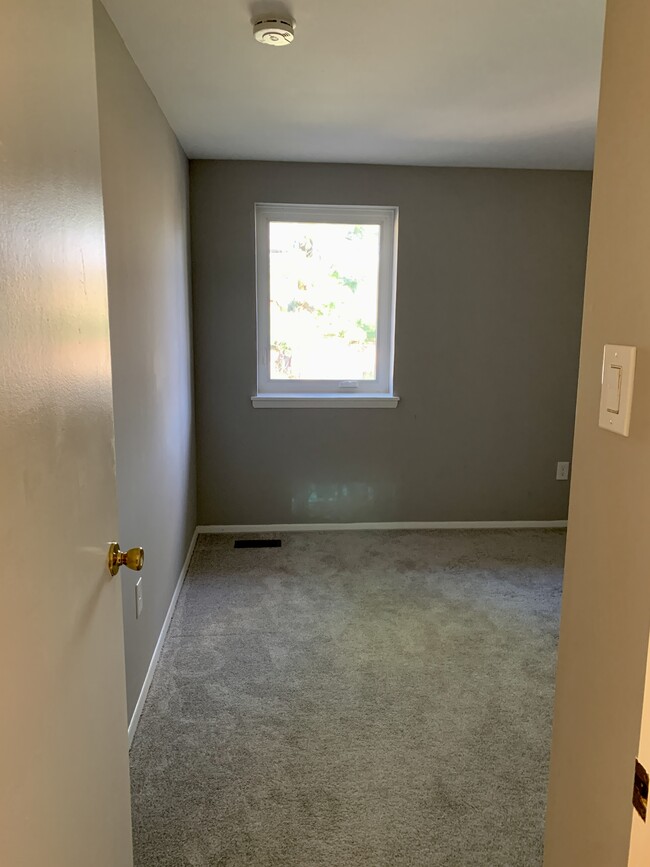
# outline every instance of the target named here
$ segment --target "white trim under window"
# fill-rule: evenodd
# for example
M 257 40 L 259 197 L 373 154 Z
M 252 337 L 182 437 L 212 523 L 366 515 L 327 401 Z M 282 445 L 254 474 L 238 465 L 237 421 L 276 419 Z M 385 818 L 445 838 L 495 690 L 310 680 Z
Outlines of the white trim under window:
M 394 207 L 275 204 L 255 204 L 257 283 L 257 394 L 251 399 L 255 407 L 299 407 L 316 406 L 382 408 L 395 408 L 399 399 L 393 393 L 394 339 L 398 209 Z M 366 225 L 379 227 L 375 378 L 343 379 L 310 379 L 273 376 L 271 349 L 270 224 L 278 222 Z

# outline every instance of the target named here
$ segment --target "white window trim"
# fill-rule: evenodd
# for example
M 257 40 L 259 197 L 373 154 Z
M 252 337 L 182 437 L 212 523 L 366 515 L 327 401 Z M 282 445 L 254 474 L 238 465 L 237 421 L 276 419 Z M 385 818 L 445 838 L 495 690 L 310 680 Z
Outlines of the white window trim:
M 400 400 L 398 396 L 377 394 L 358 395 L 322 394 L 269 394 L 253 396 L 251 400 L 254 408 L 339 408 L 390 409 L 396 408 Z
M 257 289 L 257 394 L 251 398 L 255 408 L 278 408 L 315 406 L 345 408 L 396 408 L 399 399 L 393 393 L 394 341 L 398 211 L 397 207 L 276 204 L 257 203 L 255 208 Z M 269 238 L 269 223 L 274 221 L 380 224 L 379 296 L 378 301 L 377 353 L 377 379 L 338 383 L 330 380 L 274 380 L 270 378 Z

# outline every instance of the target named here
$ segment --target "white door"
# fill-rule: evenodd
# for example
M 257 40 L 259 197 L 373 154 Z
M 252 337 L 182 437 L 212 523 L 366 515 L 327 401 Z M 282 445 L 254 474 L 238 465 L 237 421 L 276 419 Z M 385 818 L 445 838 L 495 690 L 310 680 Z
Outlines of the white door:
M 91 0 L 2 0 L 0 22 L 0 719 L 0 864 L 4 867 L 127 867 L 132 864 L 122 622 L 119 578 L 111 579 L 106 566 L 108 544 L 116 534 L 117 522 L 106 279 Z

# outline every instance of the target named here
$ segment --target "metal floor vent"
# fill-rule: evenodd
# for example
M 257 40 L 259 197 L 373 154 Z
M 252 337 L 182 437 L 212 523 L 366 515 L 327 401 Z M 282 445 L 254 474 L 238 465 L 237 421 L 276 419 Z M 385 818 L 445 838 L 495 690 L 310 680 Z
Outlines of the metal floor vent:
M 277 539 L 254 539 L 250 540 L 235 540 L 234 544 L 234 548 L 259 548 L 270 547 L 274 548 L 281 547 L 281 540 Z

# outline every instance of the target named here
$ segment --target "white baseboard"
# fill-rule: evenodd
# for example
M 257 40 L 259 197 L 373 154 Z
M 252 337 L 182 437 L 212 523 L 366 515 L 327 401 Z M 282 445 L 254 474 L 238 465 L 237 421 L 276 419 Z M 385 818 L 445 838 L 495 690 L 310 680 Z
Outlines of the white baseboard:
M 443 530 L 458 529 L 514 529 L 547 528 L 567 528 L 567 520 L 531 521 L 514 521 L 448 521 L 426 522 L 325 523 L 268 524 L 248 525 L 205 525 L 196 527 L 198 533 L 213 534 L 242 533 L 291 532 L 365 530 L 426 530 L 439 529 Z
M 129 748 L 131 747 L 160 655 L 178 599 L 182 586 L 184 582 L 200 528 L 196 528 L 193 534 L 169 607 L 150 662 L 144 682 L 128 726 L 128 736 Z

